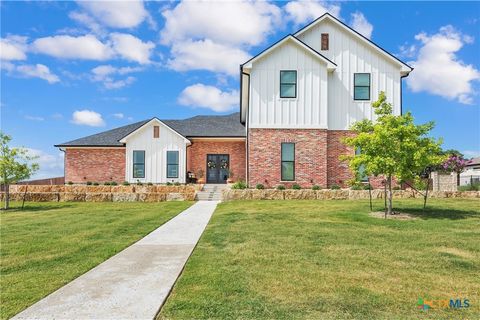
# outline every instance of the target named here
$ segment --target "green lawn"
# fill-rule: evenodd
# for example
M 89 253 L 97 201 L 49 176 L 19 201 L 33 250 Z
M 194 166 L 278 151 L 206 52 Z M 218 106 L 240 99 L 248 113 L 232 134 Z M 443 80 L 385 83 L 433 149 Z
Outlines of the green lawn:
M 419 219 L 406 221 L 377 219 L 369 216 L 368 201 L 239 201 L 220 204 L 170 296 L 158 317 L 162 319 L 403 319 L 446 319 L 459 318 L 478 319 L 480 315 L 480 206 L 478 200 L 454 199 L 432 199 L 426 212 L 421 211 L 421 199 L 394 200 L 397 209 L 416 215 Z M 470 300 L 470 309 L 420 311 L 416 305 L 418 297 L 433 299 L 466 298 Z M 383 203 L 377 200 L 375 207 L 380 210 Z
M 23 211 L 14 209 L 0 214 L 1 224 L 1 282 L 1 318 L 5 320 L 107 259 L 141 238 L 192 204 L 191 202 L 165 202 L 163 203 L 27 203 Z

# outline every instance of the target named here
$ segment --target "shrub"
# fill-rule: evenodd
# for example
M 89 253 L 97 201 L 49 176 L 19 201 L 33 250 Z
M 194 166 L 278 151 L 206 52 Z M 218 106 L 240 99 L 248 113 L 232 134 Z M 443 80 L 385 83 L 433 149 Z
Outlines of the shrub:
M 395 186 L 391 189 L 396 190 L 401 190 L 401 187 L 399 186 Z
M 175 182 L 174 184 L 175 186 L 179 186 L 182 184 L 179 182 Z
M 67 184 L 69 185 L 73 185 L 73 182 L 72 181 L 68 181 Z
M 129 186 L 131 184 L 127 181 L 124 181 L 122 184 L 125 186 Z
M 105 182 L 104 185 L 107 186 L 111 185 L 111 183 L 109 182 Z
M 247 184 L 243 181 L 238 181 L 234 183 L 231 188 L 234 189 L 245 189 L 247 188 Z
M 256 187 L 256 189 L 261 189 L 259 190 L 264 189 L 264 185 L 262 184 L 257 184 Z
M 292 187 L 293 190 L 300 190 L 301 188 L 301 186 L 297 184 L 293 184 Z
M 341 189 L 339 185 L 335 184 L 334 184 L 329 188 L 332 190 L 337 190 Z
M 285 186 L 283 185 L 279 185 L 275 188 L 278 190 L 285 190 Z
M 458 187 L 458 191 L 480 191 L 480 183 L 475 183 L 473 184 L 472 184 L 461 186 Z
M 364 186 L 363 184 L 363 189 L 366 190 L 371 190 L 372 189 L 373 190 L 372 186 L 370 185 L 372 184 L 365 184 Z
M 352 190 L 363 190 L 364 188 L 362 184 L 356 183 L 358 184 L 354 184 L 349 188 Z
M 320 186 L 316 185 L 314 185 L 313 187 L 312 185 L 312 190 L 320 190 L 321 189 Z
M 87 181 L 86 184 L 87 185 L 92 185 L 92 182 L 91 181 Z
M 93 185 L 95 186 L 99 186 L 99 183 L 98 182 L 94 182 Z
M 144 184 L 140 181 L 138 179 L 136 184 L 139 186 L 142 186 Z
M 147 185 L 149 186 L 153 186 L 153 183 L 152 182 L 148 182 Z
M 112 186 L 116 186 L 117 184 L 118 183 L 114 181 L 112 182 L 111 183 Z
M 170 182 L 166 182 L 167 187 L 168 186 L 171 186 L 173 184 Z

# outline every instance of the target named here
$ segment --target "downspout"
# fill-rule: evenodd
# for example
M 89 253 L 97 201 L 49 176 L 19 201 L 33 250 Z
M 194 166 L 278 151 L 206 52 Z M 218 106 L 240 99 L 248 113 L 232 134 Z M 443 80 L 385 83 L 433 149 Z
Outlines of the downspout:
M 66 178 L 66 149 L 60 148 L 58 149 L 63 152 L 64 152 L 64 184 L 66 184 L 67 183 Z
M 246 135 L 246 181 L 247 187 L 249 184 L 249 108 L 247 108 L 245 117 Z M 240 107 L 241 111 L 243 106 L 243 98 L 242 100 L 243 92 L 243 77 L 244 75 L 248 77 L 248 86 L 247 99 L 247 103 L 249 103 L 249 99 L 250 93 L 249 95 L 250 85 L 250 74 L 246 73 L 243 72 L 243 65 L 240 65 L 240 87 L 241 91 L 240 98 Z M 243 112 L 240 112 L 240 116 L 241 118 Z

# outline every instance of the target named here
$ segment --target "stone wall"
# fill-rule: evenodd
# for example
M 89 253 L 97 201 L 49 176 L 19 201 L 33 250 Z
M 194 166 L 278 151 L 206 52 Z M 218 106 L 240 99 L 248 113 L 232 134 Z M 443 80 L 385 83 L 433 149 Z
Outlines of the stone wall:
M 431 172 L 433 173 L 431 174 L 432 180 L 432 189 L 435 191 L 457 191 L 457 174 L 452 172 L 452 173 Z
M 152 202 L 182 200 L 191 201 L 195 199 L 196 192 L 202 188 L 202 185 L 191 185 L 173 186 L 159 185 L 149 186 L 145 185 L 141 186 L 137 185 L 123 186 L 97 186 L 75 185 L 12 185 L 10 188 L 11 201 L 22 201 L 24 197 L 26 201 L 42 202 L 49 201 L 66 202 L 70 201 L 91 202 L 116 202 L 135 201 Z M 3 201 L 4 193 L 0 193 L 0 197 Z
M 67 148 L 65 152 L 65 182 L 81 183 L 85 183 L 88 181 L 101 183 L 114 181 L 118 183 L 125 181 L 125 148 L 121 147 L 116 148 Z
M 223 201 L 238 200 L 346 200 L 369 199 L 369 190 L 351 190 L 347 189 L 333 190 L 326 189 L 322 190 L 311 190 L 307 189 L 299 190 L 283 190 L 267 189 L 263 190 L 251 189 L 237 190 L 231 189 L 223 190 Z M 480 191 L 451 192 L 433 191 L 429 193 L 429 198 L 480 198 Z M 393 193 L 394 198 L 423 198 L 423 196 L 412 190 L 394 190 Z M 383 190 L 372 190 L 372 199 L 383 199 L 384 195 Z

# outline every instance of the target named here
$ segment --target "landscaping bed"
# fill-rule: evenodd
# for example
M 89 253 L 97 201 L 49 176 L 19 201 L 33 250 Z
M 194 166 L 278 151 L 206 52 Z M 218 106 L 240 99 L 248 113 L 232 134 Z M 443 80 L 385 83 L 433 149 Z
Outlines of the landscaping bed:
M 19 209 L 20 203 L 12 203 L 13 209 L 0 212 L 1 226 L 1 305 L 0 319 L 7 319 L 89 270 L 143 237 L 191 205 L 191 202 L 139 203 L 27 203 L 23 211 Z
M 394 202 L 394 209 L 417 218 L 410 220 L 380 219 L 369 216 L 369 200 L 342 201 L 233 201 L 220 204 L 159 315 L 158 319 L 420 319 L 475 319 L 480 313 L 480 283 L 477 278 L 480 273 L 480 209 L 477 199 L 431 199 L 425 211 L 421 209 L 423 204 L 422 199 L 399 199 Z M 419 310 L 418 298 L 432 300 L 469 299 L 470 308 Z M 374 200 L 374 211 L 383 211 L 383 200 Z

